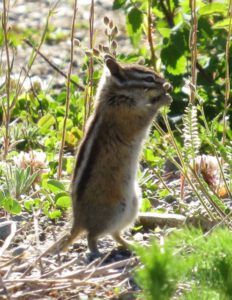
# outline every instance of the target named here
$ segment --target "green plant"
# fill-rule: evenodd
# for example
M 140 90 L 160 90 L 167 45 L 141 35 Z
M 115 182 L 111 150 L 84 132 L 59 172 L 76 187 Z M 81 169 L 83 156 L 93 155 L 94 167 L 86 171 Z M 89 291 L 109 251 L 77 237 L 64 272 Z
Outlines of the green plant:
M 142 261 L 142 266 L 137 269 L 135 277 L 138 284 L 142 287 L 144 295 L 140 299 L 170 299 L 177 294 L 181 295 L 177 299 L 198 299 L 199 295 L 203 295 L 200 299 L 231 299 L 232 289 L 232 255 L 231 250 L 232 242 L 231 231 L 224 229 L 219 229 L 206 236 L 202 235 L 201 231 L 185 229 L 172 234 L 166 238 L 164 245 L 159 246 L 154 241 L 149 249 L 138 247 L 136 251 Z

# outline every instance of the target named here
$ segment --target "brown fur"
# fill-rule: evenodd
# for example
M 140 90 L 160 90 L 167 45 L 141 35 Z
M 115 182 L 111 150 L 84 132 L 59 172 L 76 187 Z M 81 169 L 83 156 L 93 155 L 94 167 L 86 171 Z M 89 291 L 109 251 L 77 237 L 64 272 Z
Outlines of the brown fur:
M 130 244 L 121 237 L 121 232 L 135 220 L 139 207 L 139 193 L 136 180 L 136 174 L 141 146 L 154 117 L 160 107 L 171 102 L 164 85 L 165 80 L 151 70 L 137 65 L 120 65 L 111 57 L 106 63 L 111 74 L 104 76 L 100 82 L 96 99 L 95 109 L 78 152 L 72 182 L 73 223 L 71 233 L 61 240 L 62 247 L 67 245 L 83 233 L 87 233 L 88 243 L 91 252 L 98 253 L 97 242 L 98 238 L 106 234 L 111 234 L 115 240 L 127 248 Z M 154 76 L 154 83 L 146 82 L 146 76 Z

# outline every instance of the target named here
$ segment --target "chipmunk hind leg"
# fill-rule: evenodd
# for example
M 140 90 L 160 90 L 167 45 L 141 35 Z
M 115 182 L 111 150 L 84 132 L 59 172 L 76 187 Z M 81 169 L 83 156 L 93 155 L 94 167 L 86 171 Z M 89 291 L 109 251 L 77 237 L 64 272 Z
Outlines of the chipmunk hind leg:
M 66 234 L 61 241 L 59 247 L 61 252 L 62 251 L 67 251 L 68 246 L 70 245 L 76 240 L 83 234 L 83 229 L 75 226 L 75 227 L 73 226 L 69 234 Z
M 131 250 L 132 246 L 133 248 L 133 243 L 129 242 L 126 240 L 121 236 L 121 232 L 116 232 L 112 234 L 112 236 L 115 240 L 118 243 L 124 248 L 130 250 Z

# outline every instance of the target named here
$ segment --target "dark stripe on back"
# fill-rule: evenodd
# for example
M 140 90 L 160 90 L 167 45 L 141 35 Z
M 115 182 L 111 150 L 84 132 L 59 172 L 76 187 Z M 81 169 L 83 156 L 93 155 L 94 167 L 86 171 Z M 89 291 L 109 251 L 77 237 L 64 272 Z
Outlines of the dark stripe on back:
M 84 169 L 81 176 L 77 182 L 77 199 L 80 201 L 88 184 L 88 181 L 91 175 L 92 169 L 93 169 L 99 153 L 99 148 L 100 148 L 99 144 L 99 140 L 96 134 L 96 137 L 91 147 L 88 158 L 85 165 Z
M 130 97 L 122 95 L 114 95 L 110 97 L 107 102 L 108 102 L 109 105 L 114 106 L 118 106 L 124 104 L 131 107 L 136 105 L 134 104 L 136 104 L 134 99 Z
M 95 116 L 92 120 L 90 126 L 87 131 L 86 135 L 82 142 L 78 151 L 77 158 L 76 157 L 76 162 L 73 175 L 73 183 L 75 182 L 78 170 L 78 168 L 80 168 L 82 161 L 83 161 L 85 152 L 86 152 L 88 143 L 94 130 L 95 126 L 96 125 L 99 118 L 96 114 Z

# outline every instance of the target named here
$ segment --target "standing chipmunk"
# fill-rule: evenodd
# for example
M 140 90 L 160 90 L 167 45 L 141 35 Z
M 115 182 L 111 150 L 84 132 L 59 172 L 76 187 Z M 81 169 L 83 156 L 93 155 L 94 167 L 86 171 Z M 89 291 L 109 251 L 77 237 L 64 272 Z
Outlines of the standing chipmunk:
M 98 87 L 96 98 L 95 108 L 77 155 L 75 168 L 72 180 L 72 194 L 73 222 L 71 232 L 62 242 L 62 247 L 69 244 L 83 233 L 87 233 L 88 246 L 92 254 L 98 254 L 97 240 L 103 236 L 109 234 L 120 244 L 127 248 L 131 245 L 122 237 L 123 230 L 133 223 L 138 213 L 140 193 L 136 177 L 140 152 L 143 141 L 146 137 L 153 119 L 160 107 L 170 104 L 172 100 L 171 96 L 167 93 L 173 87 L 160 76 L 150 69 L 135 64 L 127 65 L 119 64 L 112 56 L 105 55 L 105 70 Z

